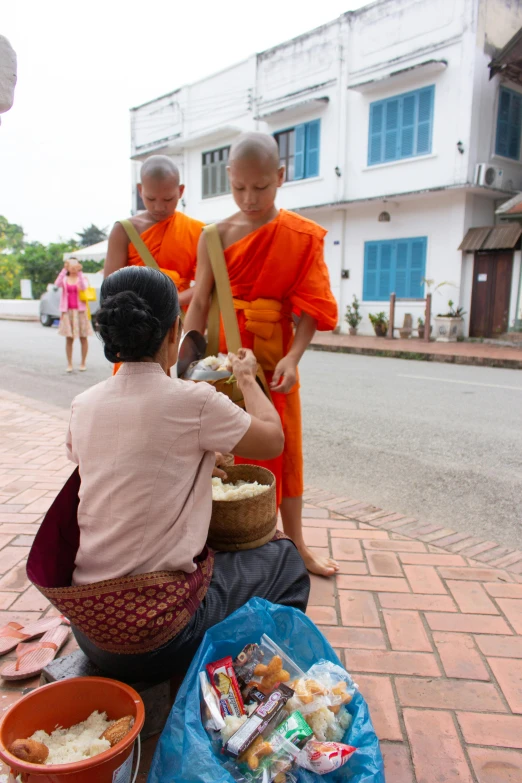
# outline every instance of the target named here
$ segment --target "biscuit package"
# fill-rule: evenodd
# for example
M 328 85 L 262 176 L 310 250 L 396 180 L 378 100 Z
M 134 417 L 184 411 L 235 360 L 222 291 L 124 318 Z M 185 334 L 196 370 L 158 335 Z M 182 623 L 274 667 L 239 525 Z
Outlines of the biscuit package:
M 237 679 L 232 662 L 232 658 L 229 656 L 207 665 L 206 669 L 209 677 L 210 682 L 218 699 L 222 717 L 231 716 L 240 717 L 245 714 L 245 710 Z

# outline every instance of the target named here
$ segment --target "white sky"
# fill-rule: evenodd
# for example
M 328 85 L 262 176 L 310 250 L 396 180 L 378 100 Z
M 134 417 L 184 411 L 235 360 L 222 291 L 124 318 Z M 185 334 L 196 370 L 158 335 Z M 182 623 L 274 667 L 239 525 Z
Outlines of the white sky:
M 129 108 L 195 80 L 324 23 L 347 11 L 367 5 L 369 0 L 322 0 L 318 3 L 296 3 L 290 0 L 264 0 L 250 3 L 243 0 L 92 0 L 81 3 L 70 0 L 3 0 L 0 24 L 0 33 L 8 38 L 18 55 L 18 81 L 13 109 L 0 117 L 0 214 L 23 226 L 28 238 L 46 243 L 66 239 L 92 223 L 104 227 L 129 214 L 131 197 L 129 153 L 130 147 Z

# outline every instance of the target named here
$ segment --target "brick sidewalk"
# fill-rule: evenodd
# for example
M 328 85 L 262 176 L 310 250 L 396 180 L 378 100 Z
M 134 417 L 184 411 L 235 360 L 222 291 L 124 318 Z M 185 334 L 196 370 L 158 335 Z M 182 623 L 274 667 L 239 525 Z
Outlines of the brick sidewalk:
M 352 336 L 343 334 L 323 333 L 317 332 L 313 339 L 310 349 L 327 351 L 419 360 L 516 369 L 522 369 L 522 348 L 488 343 L 470 342 L 442 343 L 432 341 L 428 343 L 414 338 L 405 340 L 381 338 L 360 335 Z
M 496 544 L 386 512 L 349 498 L 338 498 L 310 488 L 306 496 L 305 520 L 308 543 L 322 552 L 330 552 L 341 563 L 341 573 L 334 581 L 313 577 L 309 615 L 321 628 L 355 677 L 368 703 L 385 758 L 387 783 L 520 783 L 522 779 L 522 599 L 521 552 L 503 554 Z M 63 454 L 66 414 L 45 405 L 0 392 L 0 626 L 10 621 L 27 622 L 53 611 L 25 577 L 25 559 L 42 517 L 72 469 Z M 38 685 L 38 680 L 0 685 L 0 715 L 27 689 Z M 155 741 L 148 741 L 139 781 L 144 783 Z M 64 651 L 72 651 L 76 645 L 71 640 Z M 505 568 L 491 567 L 491 563 L 503 563 Z

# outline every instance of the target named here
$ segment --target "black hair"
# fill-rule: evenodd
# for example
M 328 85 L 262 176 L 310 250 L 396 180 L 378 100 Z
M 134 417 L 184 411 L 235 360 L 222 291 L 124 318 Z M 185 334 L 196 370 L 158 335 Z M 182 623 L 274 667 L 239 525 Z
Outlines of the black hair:
M 155 357 L 167 334 L 180 314 L 180 309 L 176 287 L 173 282 L 166 274 L 148 267 L 129 266 L 121 269 L 105 278 L 101 288 L 101 306 L 94 317 L 97 329 L 104 344 L 104 354 L 110 362 L 138 361 L 146 357 Z

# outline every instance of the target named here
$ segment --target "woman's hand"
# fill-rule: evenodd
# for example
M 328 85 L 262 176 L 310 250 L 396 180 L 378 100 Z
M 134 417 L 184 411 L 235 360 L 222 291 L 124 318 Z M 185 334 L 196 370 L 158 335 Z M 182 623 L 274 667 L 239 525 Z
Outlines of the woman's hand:
M 272 380 L 270 387 L 272 391 L 287 394 L 292 390 L 297 380 L 297 362 L 291 357 L 288 355 L 279 361 L 274 371 Z
M 255 379 L 257 371 L 257 360 L 254 354 L 250 349 L 240 348 L 237 354 L 230 353 L 229 358 L 232 364 L 232 371 L 240 387 L 243 382 L 248 379 Z
M 227 457 L 218 452 L 217 451 L 215 455 L 216 459 L 216 464 L 214 468 L 212 473 L 212 477 L 217 477 L 223 480 L 227 480 L 227 475 L 225 471 L 221 470 L 219 466 L 226 466 L 227 462 Z

